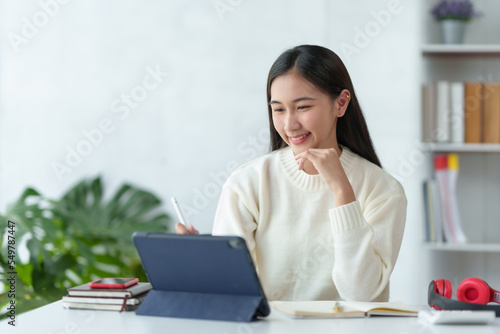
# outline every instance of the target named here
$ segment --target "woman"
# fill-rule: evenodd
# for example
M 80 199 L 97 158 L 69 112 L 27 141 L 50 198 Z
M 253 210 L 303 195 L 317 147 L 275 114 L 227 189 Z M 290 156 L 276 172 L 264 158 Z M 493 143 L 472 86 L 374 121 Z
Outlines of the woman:
M 272 152 L 244 165 L 232 173 L 223 188 L 216 214 L 213 235 L 238 235 L 244 237 L 253 256 L 265 293 L 270 300 L 332 300 L 387 301 L 389 297 L 389 279 L 400 249 L 406 216 L 406 197 L 400 184 L 382 169 L 374 148 L 348 73 L 340 58 L 333 52 L 320 46 L 302 45 L 285 51 L 274 63 L 269 73 L 267 90 Z M 188 229 L 177 223 L 177 233 L 198 233 L 191 225 Z

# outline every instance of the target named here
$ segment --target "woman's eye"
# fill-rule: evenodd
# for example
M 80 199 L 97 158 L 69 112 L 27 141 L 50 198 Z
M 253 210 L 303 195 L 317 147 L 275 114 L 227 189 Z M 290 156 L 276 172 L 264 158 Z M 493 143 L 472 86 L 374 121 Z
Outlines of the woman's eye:
M 276 112 L 281 112 L 284 110 L 281 108 L 277 108 L 272 111 Z
M 310 106 L 299 106 L 298 109 L 305 109 L 310 108 Z

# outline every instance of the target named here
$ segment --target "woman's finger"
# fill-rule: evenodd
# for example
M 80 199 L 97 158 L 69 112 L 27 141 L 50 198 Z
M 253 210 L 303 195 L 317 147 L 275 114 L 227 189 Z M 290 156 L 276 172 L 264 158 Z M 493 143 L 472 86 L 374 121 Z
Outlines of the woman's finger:
M 298 169 L 301 170 L 304 168 L 304 165 L 307 160 L 307 158 L 303 157 L 305 158 L 301 158 L 297 160 L 298 165 Z
M 191 224 L 190 223 L 187 229 L 189 232 L 189 234 L 199 235 L 199 231 L 195 229 L 193 225 Z
M 183 235 L 184 234 L 190 234 L 190 233 L 186 227 L 182 224 L 179 221 L 175 226 L 176 233 L 179 234 Z
M 307 150 L 305 151 L 300 153 L 294 156 L 298 164 L 298 169 L 301 170 L 303 169 L 305 164 L 308 159 L 308 152 Z

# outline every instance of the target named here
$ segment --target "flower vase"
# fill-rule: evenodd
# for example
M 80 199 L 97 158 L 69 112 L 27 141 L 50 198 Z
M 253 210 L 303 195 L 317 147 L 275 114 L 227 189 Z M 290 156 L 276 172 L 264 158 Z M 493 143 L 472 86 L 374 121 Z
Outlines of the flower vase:
M 465 28 L 466 22 L 461 20 L 456 20 L 448 19 L 440 21 L 441 36 L 443 44 L 462 44 L 464 39 Z

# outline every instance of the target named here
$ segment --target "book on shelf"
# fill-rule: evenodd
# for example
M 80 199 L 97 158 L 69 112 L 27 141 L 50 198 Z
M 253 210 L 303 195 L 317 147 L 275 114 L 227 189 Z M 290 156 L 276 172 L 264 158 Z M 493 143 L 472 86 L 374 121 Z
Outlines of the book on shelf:
M 441 207 L 437 185 L 435 178 L 429 178 L 423 182 L 424 207 L 425 211 L 425 236 L 424 240 L 427 242 L 437 242 L 439 243 L 443 241 L 442 223 L 441 212 Z
M 424 240 L 428 242 L 429 241 L 435 241 L 434 229 L 433 210 L 432 206 L 430 202 L 431 200 L 429 195 L 430 191 L 429 190 L 430 184 L 432 180 L 424 180 L 423 185 L 423 192 L 424 216 L 425 220 L 424 229 Z
M 463 82 L 457 81 L 453 82 L 442 80 L 423 85 L 422 90 L 422 138 L 424 142 L 457 143 L 500 143 L 500 82 Z
M 422 138 L 423 142 L 436 142 L 434 130 L 435 128 L 434 110 L 435 92 L 432 85 L 423 85 L 422 88 Z
M 141 294 L 152 289 L 152 284 L 145 282 L 141 282 L 124 289 L 100 289 L 90 288 L 88 283 L 76 287 L 68 288 L 68 296 L 77 296 L 90 297 L 107 298 L 111 297 L 120 298 L 128 297 L 128 298 L 140 295 Z
M 435 81 L 428 85 L 423 85 L 423 99 L 422 104 L 423 108 L 422 115 L 422 131 L 423 141 L 434 142 L 449 142 L 451 137 L 450 134 L 450 92 L 449 83 L 446 81 Z
M 434 178 L 425 180 L 423 189 L 424 193 L 425 223 L 425 230 L 429 232 L 425 235 L 425 241 L 432 242 L 439 242 L 443 241 L 453 243 L 466 243 L 467 239 L 462 227 L 461 219 L 456 196 L 457 191 L 456 186 L 459 170 L 459 159 L 458 154 L 452 153 L 448 154 L 439 154 L 434 156 Z
M 445 156 L 445 160 L 447 161 L 447 172 L 448 176 L 447 180 L 448 184 L 448 201 L 450 216 L 450 221 L 449 223 L 454 234 L 453 239 L 454 242 L 463 243 L 468 242 L 462 227 L 461 218 L 458 206 L 457 195 L 457 183 L 459 171 L 459 158 L 458 154 L 454 153 L 450 153 Z
M 434 117 L 436 121 L 436 130 L 435 130 L 437 142 L 449 142 L 451 137 L 451 133 L 450 121 L 451 117 L 450 98 L 450 87 L 449 82 L 445 81 L 438 81 L 434 83 L 435 87 L 435 94 L 436 98 L 435 103 L 435 113 Z
M 459 144 L 465 142 L 465 121 L 464 117 L 465 113 L 465 86 L 464 82 L 450 82 L 450 113 L 451 113 L 449 125 L 450 127 L 450 142 Z
M 467 143 L 482 143 L 482 107 L 483 85 L 481 82 L 467 82 L 465 85 L 465 141 Z
M 334 301 L 322 300 L 320 301 L 274 301 L 270 303 L 272 307 L 288 316 L 295 318 L 360 318 L 372 316 L 407 316 L 416 317 L 420 308 L 407 305 L 401 302 L 368 302 L 346 301 Z
M 484 111 L 483 124 L 484 134 L 483 143 L 500 143 L 500 83 L 484 83 L 484 94 L 483 105 Z

